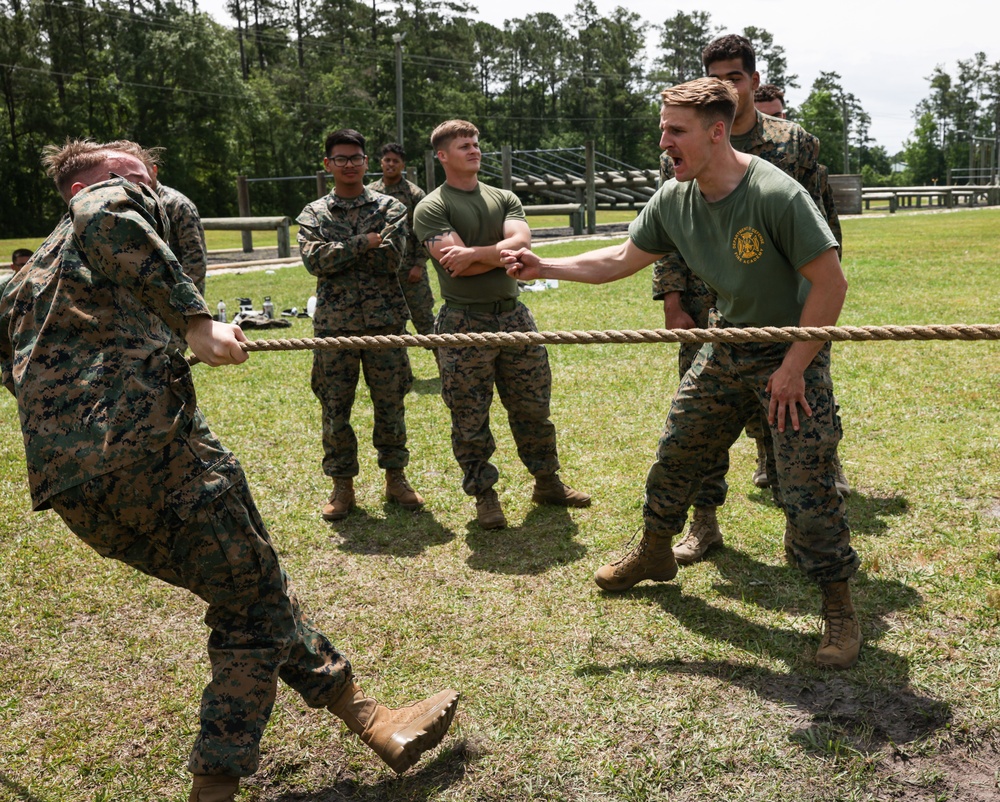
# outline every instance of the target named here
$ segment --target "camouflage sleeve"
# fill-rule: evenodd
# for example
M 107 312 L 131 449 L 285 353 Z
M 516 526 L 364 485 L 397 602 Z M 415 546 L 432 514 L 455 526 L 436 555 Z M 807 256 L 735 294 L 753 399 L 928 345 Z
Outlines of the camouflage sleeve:
M 687 288 L 690 271 L 685 262 L 679 253 L 671 253 L 658 260 L 653 267 L 652 294 L 653 300 L 662 300 L 669 292 L 684 292 Z
M 177 213 L 171 218 L 171 240 L 175 245 L 175 255 L 181 263 L 182 268 L 204 295 L 205 283 L 207 268 L 207 250 L 204 229 L 201 222 L 200 215 L 194 204 L 186 199 L 179 203 Z
M 407 224 L 407 209 L 401 202 L 383 195 L 377 215 L 380 220 L 372 230 L 382 234 L 383 240 L 381 245 L 368 251 L 363 258 L 371 271 L 397 272 L 404 258 L 410 229 Z
M 689 269 L 679 253 L 671 253 L 658 260 L 653 266 L 652 291 L 653 300 L 661 300 L 670 292 L 684 292 L 688 286 Z M 672 160 L 665 150 L 660 156 L 659 166 L 661 184 L 674 177 L 674 169 Z
M 296 221 L 299 225 L 297 239 L 304 265 L 310 274 L 318 276 L 334 275 L 349 268 L 369 251 L 367 233 L 352 235 L 348 226 L 344 226 L 343 239 L 330 239 L 323 233 L 323 222 L 311 205 L 305 208 Z
M 425 265 L 430 255 L 423 243 L 416 236 L 415 231 L 413 231 L 412 220 L 413 211 L 418 203 L 426 197 L 426 193 L 419 187 L 413 184 L 412 195 L 412 201 L 409 207 L 410 236 L 409 251 L 409 264 L 414 264 Z
M 161 206 L 152 191 L 119 179 L 80 191 L 70 202 L 70 215 L 75 236 L 91 267 L 130 292 L 174 330 L 182 334 L 186 332 L 188 317 L 211 314 L 201 294 L 183 271 L 175 256 L 161 236 L 166 229 Z
M 820 164 L 817 171 L 822 205 L 821 207 L 824 212 L 827 222 L 838 243 L 838 256 L 843 257 L 843 235 L 832 189 L 828 179 L 828 168 L 824 165 Z

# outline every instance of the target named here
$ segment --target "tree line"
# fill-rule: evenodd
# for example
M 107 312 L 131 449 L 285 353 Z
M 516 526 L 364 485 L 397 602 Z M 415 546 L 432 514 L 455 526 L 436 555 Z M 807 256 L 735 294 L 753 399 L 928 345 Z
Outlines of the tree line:
M 479 124 L 484 151 L 508 144 L 517 149 L 571 147 L 593 139 L 598 150 L 640 167 L 657 164 L 657 89 L 701 75 L 700 49 L 723 31 L 706 12 L 678 13 L 653 27 L 660 45 L 652 59 L 644 51 L 651 24 L 623 6 L 601 16 L 591 0 L 580 0 L 566 19 L 543 11 L 496 26 L 476 19 L 474 7 L 460 0 L 228 0 L 235 25 L 227 28 L 200 11 L 193 0 L 0 0 L 0 86 L 5 112 L 0 120 L 0 236 L 39 235 L 49 230 L 64 208 L 39 167 L 42 146 L 76 135 L 104 139 L 126 138 L 166 148 L 160 179 L 193 197 L 206 217 L 236 214 L 235 177 L 311 176 L 319 168 L 323 136 L 333 127 L 348 126 L 363 131 L 373 144 L 396 139 L 396 40 L 401 38 L 404 144 L 418 173 L 430 129 L 444 118 L 465 117 Z M 869 118 L 858 99 L 844 90 L 837 72 L 822 73 L 795 116 L 823 140 L 823 159 L 834 173 L 871 166 L 875 174 L 888 173 L 889 156 L 868 138 Z M 253 184 L 253 213 L 294 214 L 313 197 L 315 184 L 304 180 Z M 747 28 L 742 32 L 754 42 L 763 79 L 787 88 L 798 85 L 781 48 L 764 28 Z M 956 89 L 934 88 L 933 111 Z M 958 139 L 944 159 L 962 158 Z

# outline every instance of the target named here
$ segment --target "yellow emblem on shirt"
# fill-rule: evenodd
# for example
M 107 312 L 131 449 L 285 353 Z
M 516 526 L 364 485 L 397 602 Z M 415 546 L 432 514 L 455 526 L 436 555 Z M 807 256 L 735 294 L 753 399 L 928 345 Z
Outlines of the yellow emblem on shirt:
M 732 245 L 734 254 L 739 261 L 745 264 L 751 264 L 755 262 L 763 255 L 764 237 L 759 231 L 751 227 L 744 227 L 739 230 L 733 238 Z

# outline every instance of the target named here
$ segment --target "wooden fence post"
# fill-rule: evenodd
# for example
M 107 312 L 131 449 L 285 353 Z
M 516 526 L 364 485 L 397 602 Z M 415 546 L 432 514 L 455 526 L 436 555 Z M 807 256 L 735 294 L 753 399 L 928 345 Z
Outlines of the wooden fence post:
M 424 157 L 426 181 L 425 191 L 429 193 L 436 188 L 435 169 L 435 157 L 433 151 L 427 150 Z
M 595 176 L 595 144 L 591 139 L 585 142 L 585 170 L 586 192 L 586 218 L 587 234 L 596 234 L 596 199 Z
M 326 175 L 325 171 L 317 171 L 316 176 L 317 198 L 325 197 L 328 193 L 326 183 Z
M 240 217 L 251 217 L 249 195 L 247 177 L 241 174 L 237 179 L 238 207 Z M 252 232 L 248 230 L 243 230 L 241 234 L 243 252 L 248 253 L 253 252 Z

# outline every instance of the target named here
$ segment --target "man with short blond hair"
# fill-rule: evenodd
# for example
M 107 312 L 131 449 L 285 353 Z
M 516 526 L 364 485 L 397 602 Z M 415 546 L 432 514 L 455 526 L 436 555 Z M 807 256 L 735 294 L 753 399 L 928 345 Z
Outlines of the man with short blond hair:
M 418 204 L 414 217 L 415 234 L 426 245 L 434 261 L 445 302 L 437 317 L 435 332 L 440 334 L 538 330 L 530 312 L 518 299 L 518 284 L 502 269 L 500 250 L 528 247 L 532 239 L 521 204 L 513 193 L 483 184 L 478 179 L 481 160 L 477 127 L 464 120 L 449 120 L 433 130 L 431 141 L 447 180 Z M 536 503 L 578 507 L 590 505 L 590 496 L 568 487 L 560 480 L 555 428 L 550 419 L 551 373 L 545 347 L 531 345 L 512 347 L 441 348 L 439 357 L 443 397 L 451 412 L 453 452 L 463 471 L 463 491 L 476 498 L 477 523 L 486 530 L 506 527 L 506 519 L 494 487 L 500 475 L 490 460 L 496 446 L 488 423 L 495 386 L 504 405 L 520 459 L 535 478 L 533 499 Z
M 662 186 L 631 225 L 626 243 L 573 257 L 543 260 L 525 249 L 502 254 L 512 278 L 549 278 L 601 283 L 629 276 L 668 253 L 676 253 L 719 297 L 710 321 L 715 327 L 835 326 L 848 288 L 839 261 L 836 240 L 807 191 L 785 173 L 764 160 L 735 150 L 729 139 L 738 97 L 728 82 L 705 77 L 662 92 L 661 145 L 674 162 L 675 178 Z M 643 534 L 639 545 L 618 561 L 600 567 L 594 579 L 603 590 L 621 593 L 643 580 L 670 581 L 678 570 L 671 539 L 682 530 L 702 477 L 724 456 L 751 415 L 766 414 L 788 523 L 795 536 L 788 545 L 790 559 L 822 587 L 825 632 L 815 658 L 822 667 L 849 668 L 857 661 L 862 637 L 848 586 L 861 561 L 851 545 L 845 502 L 835 486 L 832 465 L 840 435 L 835 415 L 829 365 L 830 343 L 705 343 L 679 384 L 646 486 Z
M 825 168 L 818 163 L 820 141 L 793 122 L 771 118 L 754 110 L 754 92 L 761 84 L 752 43 L 743 35 L 729 34 L 717 38 L 706 46 L 701 55 L 706 74 L 731 84 L 736 92 L 737 104 L 729 139 L 735 150 L 757 156 L 780 168 L 807 189 L 838 241 L 842 241 L 838 216 L 825 179 Z M 685 263 L 680 254 L 671 252 L 655 265 L 653 273 L 653 298 L 663 301 L 666 328 L 707 327 L 710 311 L 717 303 L 715 294 Z M 722 454 L 718 464 L 707 472 L 697 493 L 688 532 L 674 548 L 675 557 L 682 566 L 700 561 L 710 549 L 723 545 L 723 536 L 715 511 L 724 503 L 728 490 L 726 479 L 729 467 L 729 454 Z M 780 488 L 771 481 L 775 469 L 765 421 L 752 419 L 747 422 L 747 433 L 755 440 L 758 458 L 752 481 L 758 487 L 771 487 L 775 502 L 781 504 Z M 678 350 L 678 372 L 682 377 L 691 366 L 700 348 L 698 344 L 681 343 Z M 673 177 L 673 163 L 665 151 L 660 158 L 661 180 L 666 181 Z M 836 461 L 835 470 L 840 491 L 849 494 L 849 486 Z

